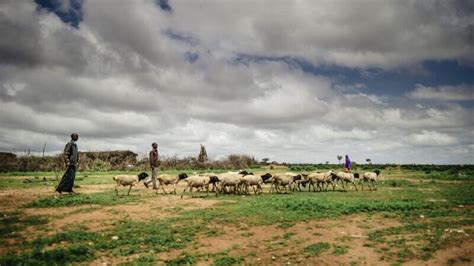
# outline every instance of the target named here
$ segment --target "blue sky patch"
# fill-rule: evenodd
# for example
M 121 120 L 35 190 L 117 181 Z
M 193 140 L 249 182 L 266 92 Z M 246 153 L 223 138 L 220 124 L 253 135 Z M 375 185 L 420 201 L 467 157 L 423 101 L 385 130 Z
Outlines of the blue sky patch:
M 235 63 L 247 64 L 269 62 L 283 62 L 292 67 L 298 68 L 307 73 L 328 77 L 332 79 L 335 85 L 347 86 L 357 84 L 364 84 L 365 86 L 359 89 L 360 93 L 399 96 L 413 90 L 416 84 L 420 84 L 433 87 L 448 85 L 474 84 L 474 67 L 460 64 L 454 60 L 430 60 L 422 62 L 417 68 L 423 71 L 418 71 L 412 67 L 408 67 L 391 70 L 386 70 L 379 68 L 352 68 L 343 66 L 326 64 L 315 65 L 304 59 L 287 56 L 276 57 L 264 56 L 259 56 L 244 54 L 238 54 L 234 59 Z
M 171 6 L 169 5 L 169 1 L 167 0 L 157 0 L 156 2 L 159 7 L 164 11 L 171 12 L 172 10 Z
M 70 0 L 70 6 L 62 6 L 61 1 L 59 0 L 35 0 L 35 2 L 38 6 L 56 14 L 63 22 L 72 26 L 78 28 L 80 23 L 83 19 L 83 13 L 82 8 L 83 0 Z
M 190 45 L 197 45 L 198 43 L 198 42 L 195 38 L 190 35 L 182 33 L 177 32 L 170 29 L 169 29 L 165 31 L 164 34 L 171 39 L 178 41 L 183 42 Z
M 184 56 L 186 60 L 187 61 L 191 63 L 193 63 L 199 59 L 199 54 L 190 52 L 186 52 L 184 55 Z

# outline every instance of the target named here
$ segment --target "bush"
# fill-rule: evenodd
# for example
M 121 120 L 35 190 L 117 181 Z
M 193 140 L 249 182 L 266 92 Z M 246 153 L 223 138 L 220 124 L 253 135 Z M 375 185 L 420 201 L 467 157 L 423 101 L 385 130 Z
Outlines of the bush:
M 93 163 L 91 169 L 93 171 L 108 171 L 112 168 L 110 163 L 108 162 L 103 161 L 99 159 L 95 159 Z

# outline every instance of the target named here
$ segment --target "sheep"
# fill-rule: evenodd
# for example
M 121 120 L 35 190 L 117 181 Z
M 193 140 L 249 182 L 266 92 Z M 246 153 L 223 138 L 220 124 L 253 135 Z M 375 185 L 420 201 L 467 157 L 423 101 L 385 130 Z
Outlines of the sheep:
M 310 190 L 312 185 L 314 191 L 316 191 L 317 186 L 321 192 L 324 188 L 326 190 L 330 183 L 331 184 L 333 185 L 333 189 L 335 189 L 335 185 L 333 182 L 332 178 L 333 170 L 329 170 L 331 171 L 320 173 L 310 173 L 307 177 L 307 179 L 309 183 L 308 189 Z M 316 186 L 315 188 L 315 183 L 317 185 Z M 326 183 L 326 187 L 324 187 L 325 185 Z
M 263 183 L 272 183 L 273 180 L 272 179 L 273 176 L 269 173 L 267 173 L 265 174 L 260 176 L 262 179 Z
M 250 175 L 245 175 L 242 177 L 241 184 L 243 186 L 243 190 L 248 193 L 248 187 L 251 186 L 253 187 L 254 193 L 255 194 L 257 194 L 258 191 L 260 194 L 263 193 L 262 184 L 263 184 L 263 180 L 261 177 L 253 175 L 254 174 L 248 174 Z
M 236 193 L 238 188 L 242 182 L 242 180 L 243 176 L 238 174 L 230 173 L 224 173 L 219 175 L 218 176 L 218 177 L 220 181 L 220 185 L 216 195 L 223 191 L 225 191 L 226 187 L 233 187 L 234 191 L 234 195 Z
M 157 192 L 160 187 L 162 188 L 164 194 L 167 194 L 164 188 L 165 185 L 174 185 L 173 194 L 176 194 L 176 187 L 179 182 L 180 181 L 188 177 L 186 173 L 182 173 L 177 176 L 164 174 L 158 175 L 157 178 L 159 184 L 158 185 Z
M 201 173 L 200 176 L 209 176 L 210 178 L 210 184 L 212 184 L 212 188 L 211 192 L 216 192 L 217 187 L 217 183 L 221 182 L 215 173 Z
M 307 175 L 303 174 L 295 174 L 291 173 L 293 175 L 291 175 L 293 179 L 290 185 L 291 185 L 293 191 L 295 191 L 297 188 L 301 193 L 301 185 L 304 187 L 306 187 L 307 182 L 308 184 Z M 290 174 L 290 173 L 287 173 L 287 175 Z
M 123 186 L 129 186 L 129 191 L 128 189 L 127 196 L 130 193 L 132 186 L 135 186 L 135 184 L 141 181 L 146 179 L 148 176 L 148 174 L 144 172 L 141 173 L 135 176 L 131 175 L 118 175 L 113 177 L 113 179 L 116 183 L 115 189 L 116 193 L 117 196 L 118 194 L 118 187 Z
M 355 178 L 353 173 L 341 172 L 337 172 L 336 174 L 332 173 L 332 176 L 336 178 L 336 183 L 338 179 L 339 181 L 340 179 L 343 189 L 346 190 L 345 186 L 344 184 L 348 185 L 348 183 L 352 183 L 357 192 L 358 191 L 357 187 L 354 181 Z
M 294 180 L 294 176 L 290 175 L 293 173 L 287 173 L 289 174 L 275 175 L 273 177 L 272 188 L 271 186 L 270 192 L 274 191 L 275 189 L 277 192 L 281 192 L 280 190 L 280 186 L 283 186 L 287 192 L 289 188 L 290 190 L 291 188 L 291 184 L 292 184 Z
M 186 187 L 183 191 L 181 195 L 182 199 L 184 194 L 189 188 L 189 192 L 192 197 L 192 189 L 195 188 L 204 188 L 206 189 L 207 197 L 208 195 L 209 189 L 209 185 L 212 179 L 208 176 L 197 175 L 193 175 L 183 179 L 188 183 Z
M 377 190 L 377 179 L 380 174 L 380 171 L 378 170 L 374 170 L 374 172 L 365 172 L 362 177 L 361 181 L 362 191 L 364 182 L 368 182 L 369 190 Z M 373 187 L 372 189 L 371 187 L 371 183 Z

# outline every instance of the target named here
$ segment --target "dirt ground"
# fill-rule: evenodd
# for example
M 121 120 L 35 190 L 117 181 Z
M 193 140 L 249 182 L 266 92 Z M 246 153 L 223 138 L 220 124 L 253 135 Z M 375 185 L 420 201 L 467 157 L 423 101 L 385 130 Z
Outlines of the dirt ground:
M 382 254 L 374 248 L 363 245 L 370 231 L 401 225 L 400 220 L 379 215 L 359 214 L 297 223 L 289 228 L 282 228 L 275 225 L 250 227 L 240 224 L 215 224 L 216 231 L 224 233 L 213 236 L 198 235 L 196 241 L 184 249 L 199 257 L 198 265 L 210 265 L 213 261 L 212 254 L 228 251 L 228 256 L 245 257 L 245 265 L 352 265 L 390 265 L 394 262 L 380 261 Z M 52 208 L 22 208 L 26 215 L 43 216 L 48 217 L 47 232 L 37 232 L 28 227 L 22 234 L 29 240 L 39 236 L 52 235 L 69 226 L 80 224 L 86 226 L 89 231 L 100 231 L 111 227 L 115 220 L 126 219 L 145 221 L 151 219 L 164 219 L 174 215 L 173 208 L 191 209 L 211 208 L 218 200 L 186 197 L 180 200 L 179 195 L 160 196 L 147 198 L 139 204 L 130 204 L 109 206 L 83 205 L 74 207 Z M 405 265 L 468 265 L 474 262 L 474 238 L 466 237 L 462 243 L 456 243 L 449 247 L 438 250 L 429 261 L 409 260 Z M 22 205 L 38 198 L 53 195 L 53 188 L 34 188 L 30 189 L 12 189 L 0 190 L 1 212 L 11 212 L 18 210 Z M 319 256 L 313 256 L 302 252 L 306 246 L 319 242 L 325 242 L 346 247 L 347 253 L 339 255 L 328 251 Z M 135 259 L 138 255 L 117 258 L 104 255 L 93 261 L 91 265 L 113 265 Z M 80 193 L 91 193 L 113 189 L 113 185 L 86 185 L 76 190 Z M 156 254 L 161 260 L 169 260 L 179 256 L 184 250 L 170 250 L 172 251 Z M 151 189 L 140 189 L 140 193 L 150 195 L 154 193 Z M 0 247 L 0 255 L 7 253 L 11 248 Z M 466 258 L 471 261 L 452 260 L 461 257 Z

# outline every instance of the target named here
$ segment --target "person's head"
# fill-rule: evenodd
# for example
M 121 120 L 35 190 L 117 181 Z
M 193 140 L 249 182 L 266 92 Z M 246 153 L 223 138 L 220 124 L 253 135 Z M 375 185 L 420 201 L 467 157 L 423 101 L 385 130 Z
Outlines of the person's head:
M 152 145 L 153 149 L 157 149 L 158 145 L 158 144 L 154 142 L 153 144 L 152 142 Z
M 346 157 L 344 158 L 349 159 L 349 156 L 347 155 L 344 156 Z
M 72 133 L 71 135 L 71 139 L 74 141 L 77 141 L 79 137 L 80 136 L 76 133 Z

